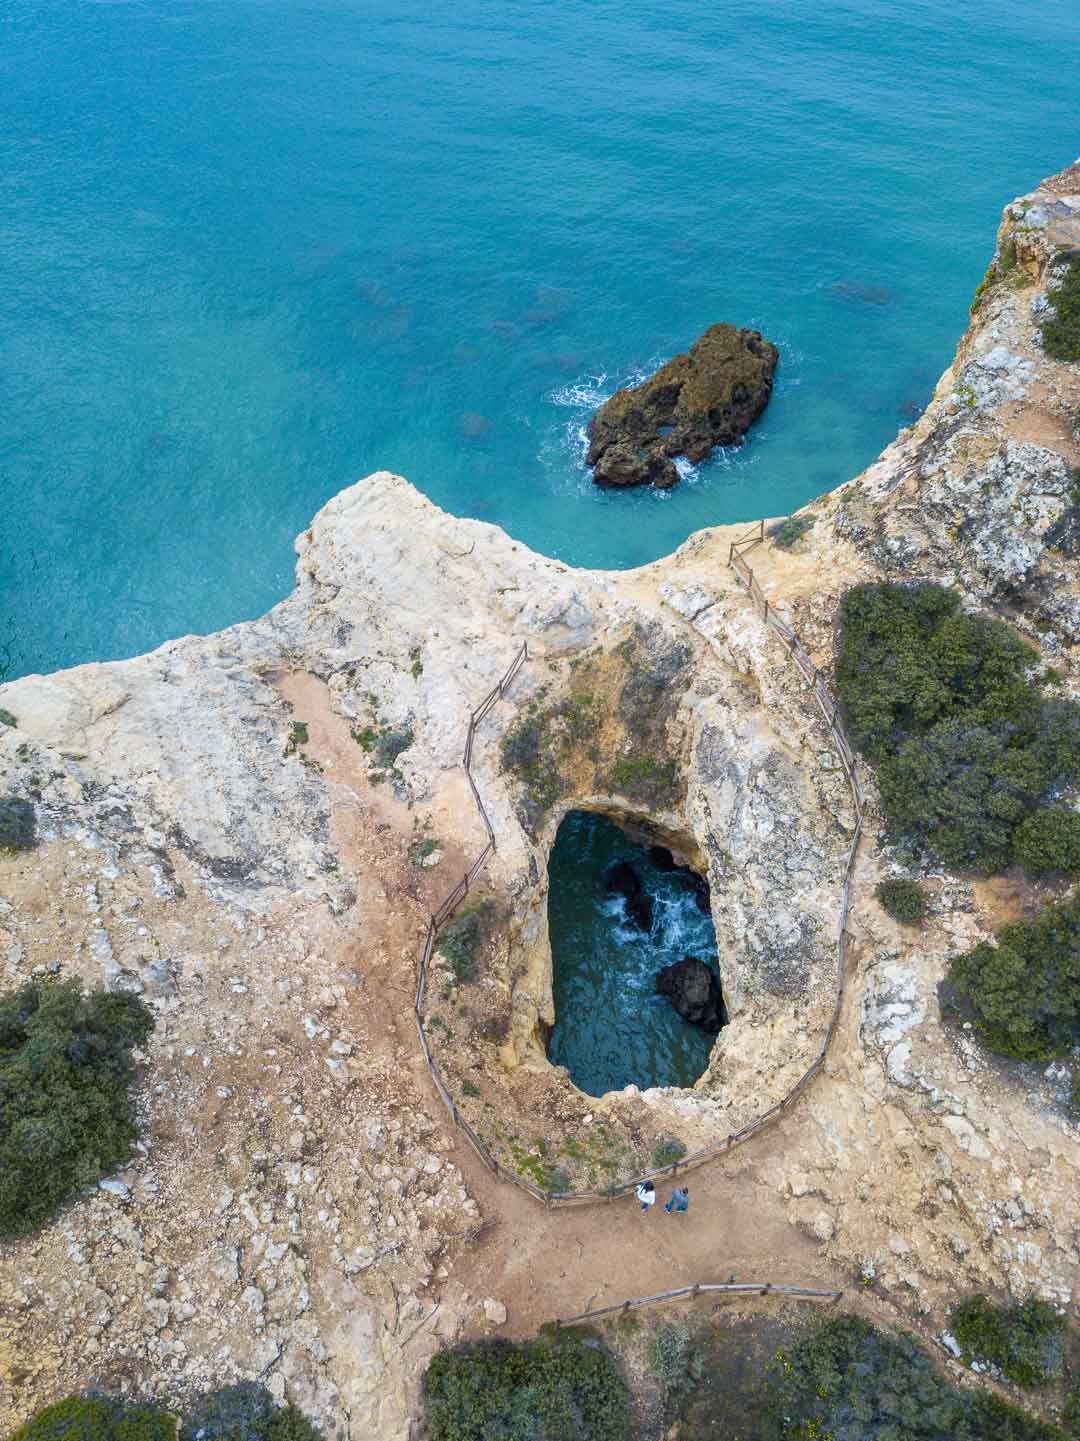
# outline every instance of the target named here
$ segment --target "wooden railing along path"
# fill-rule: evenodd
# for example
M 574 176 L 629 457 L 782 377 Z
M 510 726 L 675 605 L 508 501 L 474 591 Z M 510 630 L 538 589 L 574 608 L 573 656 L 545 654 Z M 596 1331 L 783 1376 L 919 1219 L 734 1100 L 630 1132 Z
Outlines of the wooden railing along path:
M 551 1192 L 502 1164 L 460 1112 L 441 1075 L 424 1031 L 423 1010 L 430 964 L 441 931 L 468 894 L 470 887 L 496 847 L 495 833 L 471 772 L 476 729 L 499 700 L 503 698 L 528 656 L 527 643 L 523 643 L 504 676 L 470 716 L 463 757 L 465 772 L 488 837 L 486 846 L 431 917 L 421 955 L 414 1007 L 416 1027 L 423 1055 L 436 1088 L 455 1126 L 461 1131 L 485 1166 L 494 1174 L 524 1190 L 549 1207 L 609 1202 L 634 1190 L 640 1182 L 679 1175 L 719 1157 L 744 1142 L 791 1109 L 824 1065 L 842 1011 L 849 937 L 848 922 L 851 881 L 863 830 L 864 798 L 857 778 L 855 756 L 827 685 L 794 630 L 778 615 L 759 585 L 744 555 L 765 539 L 764 522 L 729 545 L 729 564 L 765 622 L 779 637 L 809 687 L 834 742 L 854 800 L 856 823 L 847 857 L 840 897 L 834 1004 L 822 1045 L 810 1065 L 784 1097 L 761 1115 L 730 1135 L 673 1163 L 598 1190 Z M 751 1291 L 762 1287 L 754 1283 L 742 1283 Z M 681 1293 L 662 1293 L 669 1298 Z
M 758 1296 L 762 1297 L 775 1296 L 786 1298 L 835 1301 L 843 1295 L 842 1291 L 801 1287 L 784 1283 L 731 1281 L 727 1283 L 697 1283 L 590 1310 L 572 1317 L 555 1319 L 556 1329 L 615 1314 L 623 1314 L 655 1304 L 681 1299 L 695 1299 L 702 1295 L 715 1294 Z

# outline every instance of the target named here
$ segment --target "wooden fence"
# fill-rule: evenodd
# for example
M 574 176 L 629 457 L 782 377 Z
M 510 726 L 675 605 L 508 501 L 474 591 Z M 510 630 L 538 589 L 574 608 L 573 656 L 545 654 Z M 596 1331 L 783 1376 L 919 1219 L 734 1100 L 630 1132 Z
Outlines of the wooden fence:
M 694 1299 L 707 1294 L 765 1296 L 778 1296 L 787 1298 L 835 1301 L 842 1297 L 844 1291 L 809 1288 L 780 1283 L 762 1282 L 732 1282 L 725 1283 L 697 1283 L 603 1307 L 593 1309 L 569 1318 L 559 1318 L 554 1321 L 556 1329 L 615 1314 L 623 1314 L 652 1305 L 680 1299 Z
M 765 539 L 764 520 L 729 546 L 729 564 L 767 625 L 775 632 L 806 681 L 836 747 L 854 802 L 856 822 L 847 857 L 840 897 L 834 1002 L 829 1024 L 820 1049 L 804 1073 L 779 1102 L 732 1134 L 675 1162 L 598 1190 L 549 1192 L 501 1163 L 463 1116 L 449 1092 L 431 1052 L 423 1024 L 423 1007 L 430 963 L 441 930 L 466 897 L 470 887 L 496 847 L 494 831 L 470 770 L 476 729 L 507 690 L 529 654 L 524 642 L 506 673 L 470 717 L 463 758 L 464 769 L 488 836 L 486 847 L 430 919 L 420 961 L 414 1009 L 420 1045 L 433 1082 L 451 1118 L 492 1173 L 524 1190 L 549 1207 L 610 1202 L 633 1191 L 643 1181 L 677 1176 L 724 1155 L 790 1110 L 822 1069 L 839 1021 L 843 1005 L 849 937 L 848 922 L 851 882 L 863 830 L 864 798 L 856 773 L 856 759 L 828 687 L 794 630 L 781 618 L 762 591 L 744 555 Z

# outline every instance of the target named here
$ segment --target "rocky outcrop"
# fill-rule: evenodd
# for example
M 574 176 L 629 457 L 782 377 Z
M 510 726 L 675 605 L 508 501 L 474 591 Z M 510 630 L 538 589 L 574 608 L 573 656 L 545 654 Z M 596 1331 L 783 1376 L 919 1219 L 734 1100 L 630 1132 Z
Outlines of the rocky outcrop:
M 693 463 L 705 459 L 714 447 L 738 444 L 769 401 L 779 351 L 757 332 L 725 324 L 712 325 L 685 353 L 676 356 L 641 385 L 617 391 L 597 412 L 590 423 L 587 463 L 594 468 L 594 482 L 600 486 L 617 487 L 651 484 L 667 489 L 679 479 L 674 457 L 684 456 Z
M 631 864 L 625 860 L 611 864 L 603 878 L 605 894 L 623 896 L 627 917 L 646 933 L 651 930 L 654 913 L 654 899 L 643 891 L 641 880 Z
M 708 1034 L 718 1034 L 724 1023 L 723 999 L 720 985 L 710 968 L 698 958 L 686 957 L 685 959 L 665 967 L 657 974 L 656 983 L 657 994 L 668 997 L 681 1018 Z

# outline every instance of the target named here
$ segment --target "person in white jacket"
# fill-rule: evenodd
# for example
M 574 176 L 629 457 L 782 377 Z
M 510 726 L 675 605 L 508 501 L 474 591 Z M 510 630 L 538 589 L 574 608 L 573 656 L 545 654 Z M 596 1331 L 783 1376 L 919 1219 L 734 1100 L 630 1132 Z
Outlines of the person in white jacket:
M 636 1188 L 635 1193 L 641 1205 L 642 1212 L 646 1212 L 656 1201 L 655 1185 L 650 1181 L 642 1181 Z

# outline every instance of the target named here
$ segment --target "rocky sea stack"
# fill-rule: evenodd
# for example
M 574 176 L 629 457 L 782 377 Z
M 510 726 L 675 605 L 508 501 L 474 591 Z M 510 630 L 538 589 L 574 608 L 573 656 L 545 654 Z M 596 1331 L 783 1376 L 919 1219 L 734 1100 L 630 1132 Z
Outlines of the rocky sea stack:
M 725 1022 L 723 998 L 719 982 L 706 964 L 698 958 L 688 957 L 681 961 L 667 966 L 658 972 L 656 979 L 656 993 L 668 997 L 681 1018 L 710 1034 L 718 1034 Z
M 590 424 L 587 463 L 594 468 L 594 482 L 602 486 L 631 486 L 651 483 L 664 489 L 673 486 L 679 477 L 673 458 L 683 455 L 692 462 L 704 460 L 715 446 L 738 444 L 768 403 L 780 352 L 758 332 L 723 323 L 710 326 L 687 352 L 676 356 L 640 386 L 618 390 L 595 414 Z

